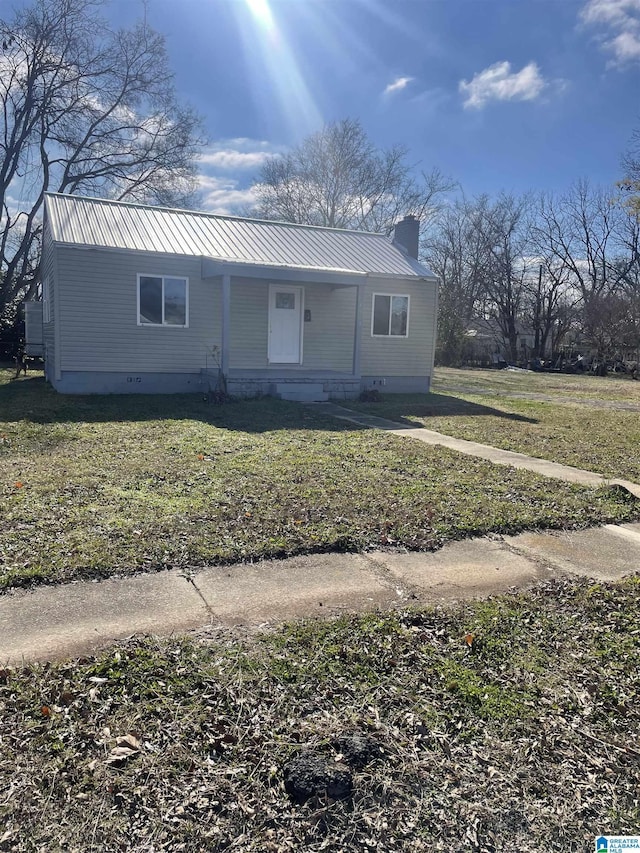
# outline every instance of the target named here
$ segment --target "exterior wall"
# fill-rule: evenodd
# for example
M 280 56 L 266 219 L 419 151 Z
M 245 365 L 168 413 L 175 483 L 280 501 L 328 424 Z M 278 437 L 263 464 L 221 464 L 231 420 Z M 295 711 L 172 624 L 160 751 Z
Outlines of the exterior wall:
M 25 331 L 25 353 L 29 356 L 43 356 L 44 352 L 43 347 L 43 319 L 42 302 L 38 301 L 26 301 L 24 305 Z
M 78 394 L 166 394 L 204 392 L 208 391 L 208 384 L 200 373 L 175 373 L 120 371 L 62 371 L 59 378 L 52 383 L 59 393 Z
M 363 378 L 363 387 L 379 387 L 381 391 L 389 393 L 409 391 L 427 391 L 433 370 L 437 314 L 437 283 L 430 281 L 402 281 L 387 279 L 368 279 L 362 290 L 361 361 L 361 374 Z M 372 329 L 373 296 L 376 292 L 409 296 L 408 337 L 373 337 Z
M 60 377 L 81 373 L 127 374 L 135 379 L 127 384 L 139 385 L 134 376 L 147 374 L 166 375 L 176 374 L 193 375 L 212 362 L 211 346 L 220 346 L 221 328 L 221 285 L 217 279 L 202 281 L 200 259 L 195 257 L 133 252 L 105 251 L 58 246 L 56 250 L 57 266 L 57 301 L 60 344 Z M 137 274 L 188 276 L 188 327 L 154 326 L 139 326 L 137 320 Z
M 374 376 L 367 376 L 363 375 L 361 378 L 361 390 L 378 390 L 382 394 L 405 393 L 428 393 L 430 389 L 431 376 L 382 376 L 378 375 Z
M 58 290 L 58 285 L 56 273 L 56 257 L 54 248 L 52 244 L 48 222 L 45 215 L 42 255 L 41 262 L 41 281 L 47 280 L 49 284 L 49 294 L 50 298 L 49 307 L 49 322 L 43 322 L 42 330 L 43 350 L 43 356 L 45 363 L 45 376 L 48 381 L 53 382 L 55 378 L 56 366 L 56 336 L 54 323 L 56 307 L 55 300 Z
M 46 224 L 41 274 L 49 279 L 51 322 L 42 324 L 47 377 L 59 391 L 71 393 L 166 393 L 203 390 L 202 370 L 218 365 L 211 347 L 221 347 L 222 289 L 221 278 L 202 279 L 201 258 L 150 252 L 100 250 L 51 245 Z M 428 390 L 433 364 L 436 325 L 437 291 L 436 282 L 383 279 L 365 279 L 361 286 L 361 370 L 363 387 L 380 387 L 383 393 Z M 306 283 L 304 306 L 311 316 L 303 325 L 303 365 L 286 365 L 287 371 L 331 371 L 352 373 L 356 295 L 356 288 Z M 278 366 L 267 362 L 269 279 L 231 279 L 230 370 L 278 371 Z M 188 328 L 137 325 L 137 274 L 186 276 L 189 280 Z M 405 338 L 371 336 L 373 293 L 410 294 L 409 336 Z
M 286 365 L 288 370 L 332 370 L 351 372 L 353 365 L 353 347 L 355 316 L 355 288 L 349 287 L 339 288 L 321 284 L 302 284 L 304 291 L 304 307 L 311 315 L 310 321 L 303 323 L 303 365 Z M 231 279 L 231 293 L 230 369 L 261 369 L 272 368 L 277 372 L 278 366 L 270 365 L 267 358 L 268 338 L 269 281 L 265 279 Z

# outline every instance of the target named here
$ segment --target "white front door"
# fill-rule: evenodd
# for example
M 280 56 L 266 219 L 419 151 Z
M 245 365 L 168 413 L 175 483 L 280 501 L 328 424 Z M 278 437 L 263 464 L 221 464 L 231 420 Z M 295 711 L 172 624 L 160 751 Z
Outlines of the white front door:
M 269 318 L 268 359 L 269 363 L 279 363 L 302 364 L 302 349 L 303 287 L 280 285 L 270 285 L 269 292 Z

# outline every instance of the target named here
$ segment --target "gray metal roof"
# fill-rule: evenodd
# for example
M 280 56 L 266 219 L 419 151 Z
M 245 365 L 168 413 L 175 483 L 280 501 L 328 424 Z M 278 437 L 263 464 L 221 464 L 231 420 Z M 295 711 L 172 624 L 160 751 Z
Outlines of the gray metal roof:
M 76 245 L 202 256 L 238 263 L 288 268 L 407 276 L 434 277 L 430 271 L 400 249 L 385 235 L 217 215 L 200 212 L 172 209 L 60 194 L 46 194 L 46 211 L 52 239 L 57 242 Z

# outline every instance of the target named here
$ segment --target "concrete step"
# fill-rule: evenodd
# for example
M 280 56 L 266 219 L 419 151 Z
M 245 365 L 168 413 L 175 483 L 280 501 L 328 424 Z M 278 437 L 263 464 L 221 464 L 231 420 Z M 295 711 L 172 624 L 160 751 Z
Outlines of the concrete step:
M 312 381 L 305 382 L 301 381 L 281 381 L 275 383 L 276 392 L 280 393 L 285 391 L 290 392 L 308 392 L 315 393 L 322 392 L 324 387 L 322 382 Z
M 281 399 L 289 401 L 306 402 L 325 402 L 329 400 L 329 394 L 321 390 L 316 392 L 310 391 L 295 391 L 283 390 L 278 392 L 278 395 Z
M 304 382 L 293 381 L 289 382 L 279 382 L 275 383 L 275 391 L 277 396 L 285 400 L 301 402 L 314 402 L 327 401 L 329 396 L 324 390 L 323 384 L 319 382 Z

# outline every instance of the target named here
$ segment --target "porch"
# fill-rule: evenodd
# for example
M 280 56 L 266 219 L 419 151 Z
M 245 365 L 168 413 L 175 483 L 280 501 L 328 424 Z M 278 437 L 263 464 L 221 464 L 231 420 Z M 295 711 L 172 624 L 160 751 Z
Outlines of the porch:
M 333 399 L 352 399 L 358 397 L 361 390 L 361 379 L 353 373 L 327 370 L 310 370 L 301 366 L 296 368 L 246 369 L 229 369 L 226 378 L 227 392 L 233 396 L 247 398 L 263 396 L 272 396 L 287 400 L 306 402 L 318 402 Z M 221 381 L 220 371 L 216 369 L 202 369 L 203 383 L 211 390 L 218 388 Z
M 361 286 L 365 277 L 352 271 L 298 269 L 217 263 L 205 258 L 202 263 L 202 278 L 220 282 L 220 346 L 215 366 L 209 363 L 202 372 L 213 387 L 219 387 L 222 375 L 229 393 L 242 397 L 266 395 L 301 401 L 353 398 L 359 396 L 361 385 L 360 359 L 362 316 Z

